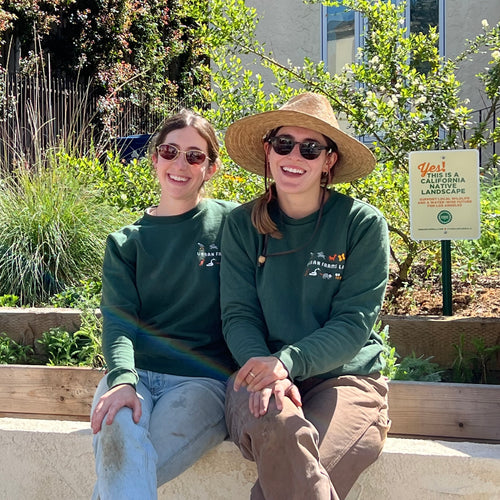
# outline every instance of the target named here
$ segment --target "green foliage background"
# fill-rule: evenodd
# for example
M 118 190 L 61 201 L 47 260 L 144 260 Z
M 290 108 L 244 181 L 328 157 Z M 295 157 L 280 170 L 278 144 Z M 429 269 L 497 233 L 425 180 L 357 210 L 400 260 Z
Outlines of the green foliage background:
M 371 147 L 378 160 L 376 171 L 366 178 L 347 185 L 335 186 L 339 190 L 363 199 L 381 209 L 388 221 L 391 233 L 391 249 L 397 281 L 401 284 L 409 280 L 412 265 L 417 261 L 422 261 L 436 271 L 439 264 L 439 246 L 434 242 L 416 242 L 409 237 L 408 153 L 412 151 L 471 148 L 498 140 L 500 129 L 499 124 L 480 123 L 475 125 L 469 142 L 464 140 L 463 131 L 471 128 L 470 120 L 471 110 L 460 96 L 460 82 L 457 77 L 461 62 L 482 50 L 488 51 L 492 57 L 489 66 L 480 76 L 493 113 L 498 108 L 499 98 L 498 77 L 500 65 L 500 24 L 491 27 L 483 25 L 481 34 L 474 40 L 465 42 L 463 54 L 453 60 L 440 57 L 438 49 L 438 32 L 432 28 L 426 33 L 407 33 L 405 22 L 405 4 L 382 0 L 351 0 L 320 2 L 325 5 L 340 6 L 360 12 L 366 21 L 367 30 L 364 36 L 364 46 L 358 52 L 355 62 L 348 65 L 338 74 L 329 74 L 323 63 L 310 60 L 282 63 L 256 38 L 257 11 L 240 0 L 211 0 L 209 11 L 194 0 L 183 2 L 184 16 L 194 19 L 191 36 L 198 39 L 209 56 L 212 86 L 205 99 L 215 105 L 205 113 L 222 133 L 231 122 L 244 116 L 276 108 L 296 93 L 305 90 L 319 92 L 327 96 L 343 124 L 348 124 L 351 134 L 372 138 Z M 489 164 L 483 166 L 482 188 L 483 235 L 479 242 L 456 242 L 457 251 L 453 255 L 460 269 L 467 265 L 470 271 L 480 272 L 492 265 L 498 270 L 495 250 L 491 258 L 485 245 L 497 248 L 499 241 L 498 203 L 496 199 L 498 180 L 498 156 L 493 155 Z M 227 160 L 226 175 L 216 180 L 214 193 L 233 193 L 238 199 L 245 200 L 248 189 L 259 191 L 263 184 Z M 252 71 L 247 63 L 252 59 L 272 78 L 272 92 L 264 91 L 262 76 Z M 419 71 L 421 61 L 426 61 L 426 72 Z M 304 3 L 317 4 L 318 0 L 311 0 Z M 256 181 L 258 188 L 249 188 Z
M 124 100 L 140 103 L 143 99 L 154 109 L 161 112 L 169 109 L 168 98 L 201 103 L 200 91 L 210 85 L 202 63 L 207 63 L 206 55 L 200 51 L 196 40 L 185 35 L 186 28 L 190 26 L 192 20 L 183 16 L 180 7 L 182 0 L 102 0 L 7 0 L 0 7 L 0 74 L 3 69 L 24 74 L 60 75 L 84 82 L 91 81 L 95 91 L 99 93 L 99 109 L 102 122 L 105 128 L 118 113 Z
M 426 34 L 405 34 L 404 5 L 382 0 L 351 0 L 322 2 L 326 5 L 340 5 L 362 12 L 368 27 L 363 46 L 355 61 L 338 74 L 328 74 L 324 65 L 310 60 L 282 63 L 256 38 L 257 12 L 240 0 L 127 1 L 109 0 L 104 2 L 59 0 L 25 2 L 12 0 L 0 6 L 0 42 L 5 47 L 11 36 L 21 41 L 20 70 L 29 73 L 44 67 L 50 58 L 55 69 L 93 78 L 102 86 L 102 109 L 111 113 L 120 109 L 117 91 L 125 90 L 133 101 L 143 92 L 161 109 L 168 96 L 194 97 L 200 111 L 216 126 L 221 144 L 227 125 L 244 116 L 277 108 L 298 91 L 311 90 L 326 95 L 345 126 L 355 135 L 370 137 L 378 163 L 375 171 L 367 178 L 335 188 L 379 207 L 389 221 L 395 276 L 400 283 L 411 281 L 413 265 L 424 262 L 430 274 L 440 271 L 439 246 L 434 242 L 415 242 L 409 237 L 408 152 L 414 150 L 447 149 L 484 146 L 500 140 L 500 125 L 489 120 L 500 107 L 500 25 L 485 27 L 476 39 L 466 42 L 463 53 L 453 60 L 440 58 L 437 48 L 438 34 L 433 28 Z M 55 331 L 45 337 L 47 347 L 54 348 L 54 359 L 80 357 L 75 361 L 99 364 L 100 321 L 93 313 L 100 290 L 100 274 L 106 234 L 136 219 L 143 209 L 158 202 L 159 187 L 149 159 L 124 164 L 113 151 L 99 158 L 91 151 L 81 151 L 59 145 L 40 154 L 39 163 L 25 166 L 0 179 L 0 297 L 5 305 L 82 305 L 90 310 L 77 336 Z M 454 269 L 464 279 L 500 271 L 500 199 L 497 154 L 481 171 L 481 238 L 476 241 L 458 241 L 453 244 Z M 483 49 L 492 56 L 487 68 L 478 76 L 491 109 L 484 122 L 470 125 L 471 111 L 460 97 L 460 82 L 457 77 L 461 62 Z M 223 167 L 206 187 L 208 196 L 246 202 L 263 191 L 263 180 L 233 164 L 222 146 Z M 264 90 L 263 78 L 242 61 L 253 57 L 272 78 L 273 91 Z M 28 355 L 16 345 L 2 343 L 6 358 Z M 395 350 L 387 351 L 395 370 Z M 420 61 L 426 61 L 426 72 L 419 71 Z M 464 141 L 462 131 L 468 130 L 470 139 Z

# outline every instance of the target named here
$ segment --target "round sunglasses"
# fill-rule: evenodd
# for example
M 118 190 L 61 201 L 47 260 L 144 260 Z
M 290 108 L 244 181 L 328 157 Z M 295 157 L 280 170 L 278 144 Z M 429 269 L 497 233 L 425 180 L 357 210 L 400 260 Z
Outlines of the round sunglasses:
M 183 151 L 178 148 L 172 144 L 162 144 L 158 146 L 157 145 L 156 149 L 159 156 L 166 160 L 171 161 L 175 160 L 179 157 L 180 153 L 184 154 L 187 162 L 191 165 L 202 165 L 207 158 L 207 154 L 200 150 L 192 149 L 194 150 Z
M 268 140 L 276 154 L 284 156 L 290 154 L 296 145 L 298 144 L 300 153 L 302 157 L 308 160 L 313 160 L 318 158 L 323 150 L 331 150 L 331 148 L 323 145 L 313 140 L 308 140 L 301 142 L 296 141 L 290 136 L 283 135 L 281 136 L 275 136 L 268 139 Z

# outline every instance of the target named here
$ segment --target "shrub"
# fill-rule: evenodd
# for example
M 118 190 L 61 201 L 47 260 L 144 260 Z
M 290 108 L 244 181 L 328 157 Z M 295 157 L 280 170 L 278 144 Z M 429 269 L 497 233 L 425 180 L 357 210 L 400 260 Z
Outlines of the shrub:
M 99 367 L 103 366 L 103 359 L 100 353 L 101 349 L 100 335 L 98 331 L 91 326 L 91 315 L 82 315 L 82 329 L 74 333 L 70 333 L 60 327 L 52 328 L 48 331 L 43 333 L 41 338 L 37 342 L 42 345 L 46 357 L 48 358 L 47 365 L 56 366 L 90 366 Z
M 65 287 L 78 284 L 82 279 L 100 279 L 103 254 L 107 234 L 130 221 L 130 214 L 121 214 L 114 208 L 99 201 L 94 191 L 83 186 L 70 171 L 51 161 L 47 167 L 19 170 L 14 174 L 0 181 L 0 295 L 9 294 L 18 295 L 21 305 L 45 303 L 51 295 L 62 291 Z
M 381 354 L 382 358 L 384 362 L 384 367 L 381 373 L 389 379 L 393 379 L 399 365 L 397 364 L 398 356 L 395 347 L 390 344 L 389 325 L 385 325 L 385 326 L 381 331 L 381 322 L 379 321 L 374 325 L 374 330 L 381 337 L 383 345 L 383 350 Z
M 432 357 L 424 358 L 423 356 L 417 357 L 413 352 L 413 355 L 403 358 L 397 368 L 393 378 L 395 380 L 416 381 L 439 382 L 442 380 L 441 375 L 442 371 L 437 363 L 431 361 Z
M 19 344 L 9 337 L 4 333 L 0 333 L 0 364 L 20 364 L 28 362 L 33 354 L 33 350 L 31 346 L 26 346 Z
M 81 280 L 79 285 L 75 286 L 69 286 L 59 293 L 54 294 L 49 301 L 50 305 L 54 307 L 73 308 L 85 309 L 88 308 L 98 308 L 100 304 L 102 285 L 101 281 Z
M 481 189 L 481 235 L 479 239 L 475 240 L 465 240 L 455 242 L 456 256 L 457 263 L 466 274 L 479 274 L 498 273 L 500 258 L 500 179 L 496 178 L 490 182 L 483 182 Z
M 15 295 L 10 294 L 7 294 L 0 296 L 0 307 L 14 307 L 18 305 L 19 297 Z
M 102 161 L 96 158 L 82 157 L 75 157 L 64 153 L 59 155 L 59 162 L 74 174 L 81 182 L 95 190 L 99 200 L 119 209 L 119 210 L 142 211 L 146 208 L 158 203 L 160 190 L 157 178 L 149 158 L 134 159 L 128 164 L 121 161 L 117 153 L 108 151 Z

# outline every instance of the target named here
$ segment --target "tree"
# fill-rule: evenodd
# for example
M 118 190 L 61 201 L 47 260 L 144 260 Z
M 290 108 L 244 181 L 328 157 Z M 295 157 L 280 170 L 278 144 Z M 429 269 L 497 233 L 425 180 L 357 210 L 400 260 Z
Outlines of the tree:
M 346 66 L 340 74 L 329 74 L 323 64 L 306 59 L 299 65 L 279 63 L 255 37 L 255 27 L 258 21 L 255 9 L 246 6 L 242 0 L 211 0 L 209 12 L 201 8 L 195 0 L 187 0 L 184 5 L 184 14 L 198 21 L 190 36 L 199 38 L 211 60 L 212 89 L 207 95 L 207 99 L 217 104 L 208 116 L 222 131 L 234 120 L 244 115 L 267 110 L 287 100 L 297 87 L 326 94 L 337 114 L 346 119 L 356 135 L 372 138 L 371 146 L 379 165 L 370 177 L 339 188 L 381 208 L 387 218 L 391 233 L 391 252 L 398 269 L 398 280 L 400 284 L 407 280 L 412 263 L 424 251 L 436 252 L 436 244 L 413 241 L 409 236 L 408 169 L 407 154 L 413 150 L 453 149 L 465 146 L 462 133 L 467 127 L 471 111 L 459 97 L 460 82 L 455 78 L 460 58 L 453 60 L 440 58 L 437 46 L 438 34 L 434 28 L 425 33 L 407 33 L 404 16 L 405 5 L 383 0 L 351 0 L 322 2 L 326 5 L 340 6 L 361 12 L 367 24 L 363 47 L 354 63 Z M 275 92 L 268 95 L 263 92 L 262 78 L 245 67 L 239 57 L 243 54 L 251 54 L 274 75 Z M 238 191 L 242 200 L 252 177 L 233 166 L 231 172 L 221 179 L 219 195 L 231 190 Z M 498 47 L 499 24 L 468 45 L 465 52 L 472 55 L 483 46 Z M 494 87 L 498 93 L 497 72 L 498 60 L 494 58 L 494 64 L 485 81 L 487 88 Z M 419 70 L 420 61 L 426 61 L 426 72 Z M 478 130 L 478 136 L 484 137 L 484 130 Z M 319 3 L 312 0 L 305 3 Z
M 199 89 L 209 84 L 204 73 L 198 71 L 199 63 L 206 63 L 206 56 L 197 50 L 196 40 L 185 37 L 185 25 L 189 25 L 189 19 L 183 19 L 179 14 L 179 0 L 36 0 L 29 2 L 25 0 L 7 0 L 0 9 L 0 43 L 2 47 L 2 57 L 0 63 L 11 71 L 22 72 L 30 74 L 50 71 L 52 75 L 63 75 L 84 81 L 91 80 L 100 96 L 100 107 L 104 124 L 109 126 L 123 101 L 144 102 L 154 110 L 163 111 L 169 98 L 191 102 L 200 103 Z

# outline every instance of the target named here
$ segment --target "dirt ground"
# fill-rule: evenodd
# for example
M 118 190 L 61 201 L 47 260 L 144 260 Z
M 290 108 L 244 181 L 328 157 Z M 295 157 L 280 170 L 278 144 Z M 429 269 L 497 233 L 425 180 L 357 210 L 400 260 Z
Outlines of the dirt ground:
M 386 298 L 382 312 L 383 314 L 400 315 L 442 315 L 443 309 L 443 300 L 441 280 L 440 276 L 436 279 L 430 280 L 419 279 L 402 288 L 396 289 L 393 282 L 389 282 Z M 454 316 L 473 317 L 500 317 L 500 276 L 497 272 L 495 275 L 478 277 L 472 282 L 464 282 L 456 278 L 452 279 L 452 308 Z

